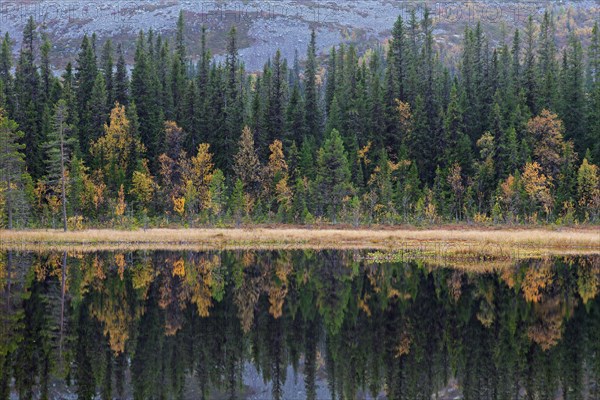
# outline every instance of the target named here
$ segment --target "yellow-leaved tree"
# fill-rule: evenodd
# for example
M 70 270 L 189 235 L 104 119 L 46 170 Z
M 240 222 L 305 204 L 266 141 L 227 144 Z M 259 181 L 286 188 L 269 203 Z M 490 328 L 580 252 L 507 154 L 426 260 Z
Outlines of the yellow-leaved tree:
M 551 178 L 542 173 L 542 167 L 536 162 L 525 164 L 522 179 L 524 188 L 533 206 L 532 212 L 535 214 L 538 208 L 542 208 L 547 217 L 550 215 L 553 207 L 553 198 L 551 192 L 553 186 Z
M 188 211 L 194 214 L 207 210 L 211 207 L 211 196 L 210 189 L 214 171 L 214 165 L 212 161 L 212 155 L 209 150 L 211 145 L 203 143 L 198 146 L 197 154 L 189 160 L 185 160 L 182 170 L 182 178 L 185 183 L 185 196 L 188 207 Z
M 140 168 L 133 173 L 132 180 L 132 185 L 129 193 L 132 194 L 141 212 L 145 216 L 149 207 L 153 200 L 157 187 L 153 177 L 150 172 L 147 164 L 147 160 L 143 160 Z
M 122 185 L 125 184 L 128 169 L 131 163 L 135 162 L 135 158 L 144 153 L 144 147 L 132 130 L 125 111 L 125 107 L 117 103 L 111 112 L 109 124 L 104 124 L 104 135 L 99 138 L 96 142 L 92 143 L 91 152 L 96 159 L 97 165 L 102 165 L 102 171 L 109 189 L 115 191 Z
M 600 216 L 600 180 L 598 166 L 591 164 L 585 157 L 578 171 L 577 182 L 578 203 L 582 214 L 587 219 L 596 222 Z
M 288 171 L 288 166 L 284 155 L 282 141 L 276 140 L 269 146 L 270 152 L 269 161 L 265 169 L 265 179 L 264 191 L 266 200 L 268 205 L 277 204 L 277 210 L 287 213 L 291 208 L 292 193 L 288 183 L 289 176 Z

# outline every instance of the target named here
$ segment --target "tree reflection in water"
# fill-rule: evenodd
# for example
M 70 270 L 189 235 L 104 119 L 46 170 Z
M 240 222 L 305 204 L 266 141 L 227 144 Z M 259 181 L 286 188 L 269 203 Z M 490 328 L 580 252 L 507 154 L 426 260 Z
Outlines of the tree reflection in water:
M 371 396 L 393 399 L 428 399 L 455 383 L 464 399 L 594 399 L 600 397 L 600 257 L 571 257 L 523 261 L 491 271 L 437 267 L 414 261 L 373 264 L 359 259 L 356 252 L 332 251 L 230 251 L 226 252 L 40 253 L 11 252 L 0 254 L 0 400 L 16 395 L 20 399 L 75 397 L 86 399 L 134 398 L 139 399 L 246 398 L 258 387 L 269 387 L 269 398 L 315 398 L 351 399 Z M 286 393 L 286 380 L 304 381 L 301 393 Z M 251 380 L 243 370 L 256 369 L 263 381 Z

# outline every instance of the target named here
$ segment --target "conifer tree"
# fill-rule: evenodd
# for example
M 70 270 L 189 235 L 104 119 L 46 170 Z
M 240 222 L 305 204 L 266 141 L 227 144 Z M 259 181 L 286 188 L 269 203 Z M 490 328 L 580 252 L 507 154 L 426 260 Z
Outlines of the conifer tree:
M 237 32 L 235 26 L 229 31 L 225 70 L 226 68 L 226 91 L 224 108 L 225 126 L 225 134 L 219 138 L 220 146 L 218 146 L 218 151 L 223 153 L 225 157 L 225 171 L 230 172 L 233 165 L 231 157 L 232 153 L 229 151 L 234 145 L 235 139 L 242 128 L 243 118 L 242 111 L 242 95 L 240 91 L 241 82 L 239 81 L 238 72 L 239 64 L 238 59 Z
M 322 214 L 330 217 L 332 222 L 336 222 L 343 201 L 345 197 L 351 194 L 352 190 L 352 186 L 350 181 L 351 175 L 347 156 L 344 147 L 342 139 L 338 131 L 334 128 L 319 150 L 317 157 L 317 167 L 315 184 L 319 199 L 318 205 Z
M 584 95 L 584 79 L 583 52 L 580 41 L 572 31 L 568 41 L 568 48 L 564 51 L 561 84 L 561 101 L 560 114 L 564 122 L 566 135 L 567 139 L 574 139 L 576 144 L 576 151 L 583 154 L 585 150 L 586 127 Z
M 102 71 L 104 78 L 106 94 L 106 109 L 111 109 L 114 104 L 115 98 L 114 77 L 114 73 L 113 69 L 114 67 L 113 54 L 112 41 L 109 39 L 107 39 L 103 46 L 102 50 L 101 65 Z
M 5 111 L 0 108 L 0 194 L 5 205 L 7 224 L 8 229 L 13 229 L 15 219 L 18 212 L 23 206 L 25 202 L 24 190 L 25 158 L 24 151 L 26 146 L 20 143 L 24 136 L 23 132 L 19 130 L 16 122 L 8 118 Z
M 38 70 L 35 64 L 35 44 L 37 39 L 36 26 L 32 16 L 30 17 L 24 29 L 23 36 L 23 44 L 16 68 L 15 77 L 15 92 L 16 106 L 14 111 L 15 119 L 21 129 L 25 134 L 24 140 L 29 152 L 26 159 L 27 167 L 33 178 L 37 178 L 41 176 L 43 172 L 43 152 L 40 145 L 44 142 L 41 122 L 41 118 L 43 111 L 40 106 L 40 80 Z
M 181 124 L 184 118 L 185 108 L 186 78 L 186 50 L 184 40 L 184 31 L 185 27 L 184 20 L 183 11 L 180 12 L 177 24 L 176 43 L 175 53 L 173 56 L 171 70 L 171 90 L 173 98 L 173 106 L 175 113 L 174 117 L 177 122 Z
M 320 142 L 321 118 L 321 114 L 319 108 L 319 93 L 317 85 L 317 67 L 318 69 L 316 54 L 316 33 L 314 29 L 311 32 L 311 36 L 307 52 L 307 60 L 305 72 L 305 94 L 304 98 L 305 110 L 305 124 L 307 133 L 306 134 Z
M 103 134 L 103 126 L 107 120 L 108 114 L 107 102 L 108 95 L 104 78 L 104 74 L 98 71 L 90 97 L 89 103 L 90 115 L 90 128 L 93 130 L 88 134 L 91 141 L 97 140 Z
M 132 101 L 135 102 L 137 113 L 139 120 L 139 128 L 141 141 L 146 146 L 148 158 L 151 164 L 151 171 L 156 169 L 156 165 L 160 148 L 160 133 L 162 129 L 159 112 L 156 106 L 156 92 L 155 81 L 153 81 L 153 71 L 148 56 L 146 44 L 143 33 L 140 32 L 136 46 L 135 64 L 132 72 L 131 87 Z
M 588 75 L 589 99 L 588 114 L 588 134 L 586 138 L 586 146 L 591 152 L 591 157 L 594 162 L 598 163 L 600 160 L 600 140 L 597 139 L 600 137 L 600 29 L 597 21 L 593 26 L 591 42 L 588 51 Z
M 0 80 L 2 83 L 2 97 L 4 98 L 6 111 L 10 114 L 14 114 L 14 80 L 11 71 L 13 64 L 13 59 L 11 47 L 11 39 L 7 31 L 2 39 L 2 43 L 0 49 Z
M 242 183 L 245 190 L 251 195 L 256 196 L 259 192 L 263 181 L 262 172 L 262 168 L 260 164 L 254 144 L 254 140 L 253 135 L 249 127 L 246 126 L 242 131 L 238 144 L 238 151 L 234 158 L 234 164 L 233 169 L 236 176 Z
M 283 136 L 283 143 L 285 148 L 289 148 L 294 143 L 300 143 L 303 141 L 305 134 L 305 121 L 303 112 L 304 108 L 298 85 L 296 83 L 293 87 L 288 104 L 286 112 L 286 121 L 285 130 Z
M 61 200 L 63 226 L 63 230 L 67 232 L 67 194 L 68 190 L 67 185 L 68 175 L 71 157 L 76 140 L 72 135 L 71 128 L 67 125 L 68 117 L 68 112 L 67 103 L 63 100 L 59 100 L 55 107 L 53 119 L 53 128 L 48 136 L 48 140 L 45 145 L 47 153 L 46 163 L 47 167 L 47 178 L 50 185 L 55 186 Z
M 538 56 L 538 66 L 540 78 L 540 89 L 538 101 L 541 108 L 557 111 L 557 90 L 558 68 L 556 60 L 556 54 L 555 31 L 554 23 L 549 13 L 545 11 L 543 20 L 540 29 Z
M 125 60 L 121 44 L 119 43 L 117 46 L 117 61 L 115 74 L 114 81 L 114 101 L 126 106 L 128 105 L 129 95 L 129 82 L 127 73 Z M 110 104 L 111 109 L 115 104 Z
M 93 138 L 92 135 L 95 132 L 93 120 L 94 116 L 91 107 L 91 99 L 90 95 L 93 90 L 97 75 L 97 69 L 96 58 L 92 42 L 86 33 L 83 38 L 77 60 L 76 72 L 75 76 L 76 80 L 76 96 L 78 104 L 79 116 L 79 140 L 81 148 L 84 154 L 88 154 L 91 142 Z

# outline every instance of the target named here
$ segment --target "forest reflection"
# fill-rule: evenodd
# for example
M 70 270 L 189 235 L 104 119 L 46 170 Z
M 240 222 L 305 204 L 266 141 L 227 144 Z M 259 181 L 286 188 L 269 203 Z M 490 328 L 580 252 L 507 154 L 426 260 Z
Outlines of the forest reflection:
M 0 263 L 0 399 L 96 398 L 109 399 L 267 398 L 348 399 L 362 398 L 419 399 L 443 398 L 450 386 L 464 399 L 600 399 L 600 256 L 554 258 L 524 261 L 492 271 L 445 268 L 416 261 L 372 264 L 359 257 L 363 252 L 341 251 L 276 251 L 164 252 L 118 253 L 1 253 Z M 298 380 L 301 392 L 286 392 L 286 381 Z M 253 382 L 244 371 L 250 368 L 258 372 L 259 382 Z M 270 388 L 262 397 L 252 390 L 258 385 Z

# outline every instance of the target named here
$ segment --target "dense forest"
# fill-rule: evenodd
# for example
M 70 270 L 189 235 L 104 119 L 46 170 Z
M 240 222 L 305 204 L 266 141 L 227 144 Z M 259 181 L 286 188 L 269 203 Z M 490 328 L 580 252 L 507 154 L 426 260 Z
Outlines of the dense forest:
M 434 39 L 431 17 L 426 9 L 404 20 L 399 16 L 389 41 L 360 55 L 352 44 L 334 47 L 328 57 L 316 57 L 316 32 L 312 31 L 305 62 L 283 60 L 278 50 L 259 73 L 247 73 L 239 57 L 235 27 L 229 33 L 227 53 L 220 63 L 208 51 L 205 28 L 200 38 L 203 53 L 197 62 L 187 56 L 182 13 L 172 43 L 152 31 L 139 33 L 131 74 L 120 45 L 84 34 L 77 59 L 58 78 L 49 62 L 52 44 L 31 18 L 25 29 L 20 54 L 13 61 L 11 37 L 5 35 L 0 52 L 0 205 L 4 227 L 30 227 L 149 226 L 260 223 L 430 224 L 453 221 L 484 223 L 597 223 L 600 217 L 600 35 L 598 23 L 585 39 L 572 33 L 563 49 L 556 45 L 552 15 L 545 14 L 539 25 L 530 18 L 525 28 L 493 46 L 479 25 L 466 29 L 459 61 L 454 63 Z
M 231 252 L 138 252 L 128 253 L 0 253 L 7 275 L 0 285 L 0 398 L 8 400 L 11 389 L 22 399 L 62 398 L 67 391 L 81 399 L 169 399 L 244 398 L 245 371 L 255 369 L 265 382 L 271 382 L 271 392 L 261 392 L 265 398 L 356 399 L 369 392 L 373 398 L 428 400 L 455 378 L 465 399 L 596 399 L 600 394 L 600 340 L 599 256 L 521 261 L 493 272 L 477 273 L 460 269 L 434 268 L 420 262 L 387 262 L 381 265 L 354 259 L 354 252 L 333 251 Z M 304 387 L 305 395 L 285 391 L 285 382 L 295 380 Z M 316 390 L 326 382 L 330 395 Z

